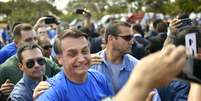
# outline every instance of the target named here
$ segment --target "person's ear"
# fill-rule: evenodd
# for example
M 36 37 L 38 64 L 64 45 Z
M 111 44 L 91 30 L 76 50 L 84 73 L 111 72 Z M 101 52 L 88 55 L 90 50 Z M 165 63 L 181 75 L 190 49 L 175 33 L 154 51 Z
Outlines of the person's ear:
M 19 62 L 18 66 L 21 71 L 24 71 L 24 68 L 21 62 L 20 64 Z
M 109 43 L 113 41 L 115 39 L 116 40 L 115 36 L 109 35 L 108 34 L 107 42 Z
M 58 63 L 61 65 L 63 65 L 63 61 L 62 56 L 61 54 L 57 56 Z
M 19 41 L 14 40 L 14 42 L 16 46 L 16 47 L 20 47 L 19 42 Z

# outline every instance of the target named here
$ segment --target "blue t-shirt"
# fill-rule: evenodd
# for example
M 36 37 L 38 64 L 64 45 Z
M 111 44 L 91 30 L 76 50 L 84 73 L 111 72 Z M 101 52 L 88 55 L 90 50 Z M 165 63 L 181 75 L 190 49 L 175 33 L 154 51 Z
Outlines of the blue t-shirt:
M 11 43 L 10 43 L 3 47 L 0 51 L 0 64 L 4 63 L 7 59 L 15 54 L 16 54 L 17 48 L 15 43 L 13 42 Z
M 65 76 L 64 71 L 62 71 L 59 73 L 54 77 L 48 80 L 49 84 L 50 84 L 50 88 L 46 91 L 40 96 L 38 97 L 36 101 L 98 101 L 105 97 L 109 96 L 113 96 L 114 94 L 111 89 L 108 85 L 108 83 L 104 76 L 100 73 L 94 70 L 89 70 L 88 72 L 86 81 L 84 83 L 78 84 L 71 81 Z

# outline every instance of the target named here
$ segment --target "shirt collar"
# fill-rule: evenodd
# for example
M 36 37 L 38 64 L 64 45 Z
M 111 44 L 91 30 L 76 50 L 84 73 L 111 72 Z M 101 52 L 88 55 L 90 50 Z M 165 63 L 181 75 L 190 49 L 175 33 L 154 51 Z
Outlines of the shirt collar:
M 121 70 L 132 71 L 132 70 L 130 66 L 129 64 L 128 66 L 129 62 L 128 64 L 129 60 L 127 55 L 126 53 L 123 57 L 123 62 Z M 103 59 L 103 62 L 102 63 L 106 64 L 108 67 L 108 61 L 106 59 L 106 50 L 105 49 L 101 51 L 97 54 Z
M 27 83 L 27 85 L 31 90 L 35 89 L 35 88 L 38 84 L 40 81 L 33 80 L 24 73 L 23 74 L 23 78 L 26 85 Z

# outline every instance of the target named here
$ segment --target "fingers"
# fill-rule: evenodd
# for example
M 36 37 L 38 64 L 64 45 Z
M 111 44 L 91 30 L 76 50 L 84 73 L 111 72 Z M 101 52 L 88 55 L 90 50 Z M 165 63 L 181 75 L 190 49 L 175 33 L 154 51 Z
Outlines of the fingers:
M 3 90 L 2 91 L 3 96 L 4 95 L 8 95 L 12 92 L 13 88 L 8 88 Z
M 48 82 L 42 81 L 41 81 L 34 90 L 33 97 L 33 99 L 35 99 L 40 95 L 46 90 L 50 87 L 49 86 Z
M 168 46 L 163 48 L 161 52 L 161 54 L 165 56 L 170 54 L 175 48 L 175 46 L 173 45 L 168 45 Z
M 46 91 L 44 90 L 36 92 L 33 93 L 33 99 L 35 99 L 39 96 L 44 92 Z
M 4 84 L 3 83 L 0 89 L 1 92 L 5 95 L 11 94 L 10 93 L 13 89 L 14 88 L 14 84 L 10 82 L 12 81 L 8 80 L 10 79 L 6 80 Z
M 101 57 L 96 54 L 91 54 L 91 65 L 98 64 L 99 64 L 103 61 Z
M 5 83 L 11 83 L 10 79 L 7 79 Z
M 170 23 L 170 26 L 173 27 L 174 27 L 174 26 L 179 24 L 181 20 L 177 19 L 173 19 Z
M 39 83 L 37 87 L 36 87 L 34 91 L 36 91 L 47 90 L 49 88 L 49 84 L 47 82 L 43 81 Z
M 152 99 L 155 93 L 154 91 L 153 91 L 149 93 L 145 101 L 152 101 Z

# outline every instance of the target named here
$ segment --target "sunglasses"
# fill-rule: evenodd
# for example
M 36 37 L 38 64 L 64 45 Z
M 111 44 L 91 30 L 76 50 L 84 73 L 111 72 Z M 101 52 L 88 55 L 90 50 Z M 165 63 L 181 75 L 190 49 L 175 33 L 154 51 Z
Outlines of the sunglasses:
M 41 65 L 41 66 L 45 64 L 46 62 L 46 60 L 45 59 L 41 57 L 42 58 L 32 59 L 28 59 L 26 63 L 27 68 L 31 69 L 31 67 L 32 69 L 35 64 L 36 61 L 37 63 L 37 64 Z
M 131 41 L 133 39 L 133 35 L 129 35 L 127 36 L 118 36 L 120 37 L 126 41 Z
M 51 47 L 52 49 L 52 45 L 48 45 L 41 47 L 46 50 L 50 49 Z

